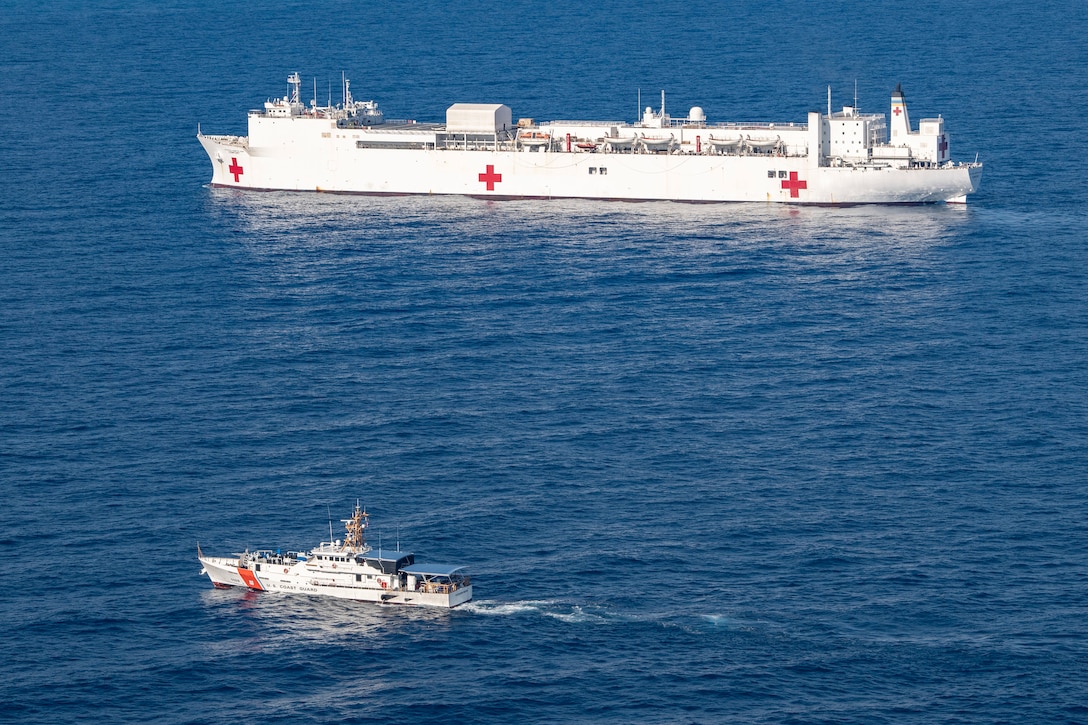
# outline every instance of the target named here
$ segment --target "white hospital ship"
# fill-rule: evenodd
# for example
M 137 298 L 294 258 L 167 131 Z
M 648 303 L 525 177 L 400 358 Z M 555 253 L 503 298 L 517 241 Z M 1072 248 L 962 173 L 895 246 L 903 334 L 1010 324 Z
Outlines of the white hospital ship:
M 198 558 L 203 567 L 200 574 L 206 574 L 216 588 L 244 587 L 252 590 L 315 595 L 393 605 L 408 605 L 453 608 L 472 599 L 472 583 L 465 567 L 452 565 L 424 565 L 415 563 L 414 555 L 408 552 L 375 550 L 366 543 L 365 532 L 369 525 L 368 514 L 357 505 L 351 518 L 342 520 L 347 529 L 344 540 L 333 540 L 330 523 L 330 539 L 308 552 L 262 550 L 246 551 L 227 557 L 206 556 L 198 547 Z
M 694 202 L 774 202 L 829 205 L 963 202 L 978 187 L 982 170 L 980 162 L 953 162 L 943 117 L 926 118 L 913 129 L 901 87 L 892 92 L 890 116 L 861 112 L 851 105 L 832 113 L 829 93 L 827 113 L 810 111 L 806 123 L 709 123 L 701 107 L 692 107 L 684 119 L 666 114 L 664 92 L 657 112 L 647 106 L 639 122 L 513 120 L 511 109 L 503 104 L 455 103 L 447 109 L 445 124 L 387 120 L 374 101 L 354 101 L 347 80 L 343 81 L 343 104 L 319 106 L 314 99 L 308 107 L 300 100 L 301 78 L 295 73 L 288 78 L 289 94 L 248 113 L 248 136 L 197 134 L 213 165 L 212 186 L 257 190 L 315 191 L 380 195 L 450 194 L 499 199 L 536 198 L 579 198 L 634 201 L 663 200 Z

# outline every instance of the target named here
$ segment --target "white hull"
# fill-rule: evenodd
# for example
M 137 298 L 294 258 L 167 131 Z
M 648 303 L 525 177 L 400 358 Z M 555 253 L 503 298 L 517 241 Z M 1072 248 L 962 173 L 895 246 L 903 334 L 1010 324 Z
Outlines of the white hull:
M 810 167 L 806 157 L 607 153 L 564 153 L 523 150 L 512 151 L 355 148 L 351 138 L 340 144 L 302 143 L 254 150 L 230 137 L 200 136 L 200 140 L 212 161 L 214 186 L 264 190 L 310 191 L 383 195 L 464 195 L 495 198 L 578 198 L 639 201 L 666 200 L 693 202 L 775 202 L 804 204 L 929 203 L 961 199 L 976 189 L 982 166 L 968 165 L 930 168 Z M 293 119 L 294 123 L 328 127 L 330 122 L 317 119 Z M 236 180 L 230 169 L 244 169 Z
M 206 574 L 217 588 L 244 587 L 250 590 L 323 596 L 382 604 L 451 608 L 469 601 L 472 596 L 471 580 L 463 566 L 415 564 L 414 554 L 398 550 L 384 555 L 366 544 L 364 533 L 368 525 L 368 514 L 356 505 L 353 517 L 343 520 L 346 525 L 345 539 L 323 543 L 307 553 L 264 550 L 248 551 L 229 557 L 205 556 L 198 545 L 198 558 L 203 566 L 201 574 Z
M 345 87 L 345 105 L 306 108 L 297 97 L 301 82 L 296 73 L 288 79 L 294 93 L 248 114 L 248 136 L 197 135 L 212 163 L 211 185 L 230 188 L 388 195 L 465 195 L 487 198 L 576 198 L 641 201 L 666 200 L 689 202 L 761 202 L 832 205 L 961 202 L 978 188 L 982 164 L 952 162 L 943 118 L 923 119 L 917 132 L 911 127 L 901 89 L 893 92 L 890 127 L 883 114 L 861 114 L 849 106 L 840 113 L 809 112 L 807 123 L 707 124 L 702 108 L 694 107 L 685 120 L 672 117 L 649 108 L 640 122 L 555 121 L 538 124 L 523 118 L 515 125 L 509 108 L 500 104 L 454 104 L 448 108 L 446 124 L 384 123 L 374 102 L 353 102 Z
M 342 572 L 319 570 L 314 564 L 300 561 L 290 566 L 259 565 L 261 570 L 239 569 L 239 558 L 199 556 L 205 572 L 216 587 L 243 587 L 257 591 L 278 592 L 330 597 L 381 604 L 452 608 L 469 601 L 473 595 L 471 583 L 448 592 L 409 591 L 401 588 L 395 575 L 360 583 L 355 581 L 355 571 L 351 564 L 344 565 Z M 384 579 L 386 587 L 380 585 Z

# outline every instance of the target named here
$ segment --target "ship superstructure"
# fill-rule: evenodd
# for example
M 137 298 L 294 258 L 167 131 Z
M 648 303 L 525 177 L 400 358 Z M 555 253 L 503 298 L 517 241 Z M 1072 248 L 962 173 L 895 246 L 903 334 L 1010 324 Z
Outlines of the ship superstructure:
M 366 542 L 365 532 L 369 525 L 369 515 L 357 505 L 351 518 L 342 520 L 345 525 L 344 540 L 332 540 L 330 527 L 330 541 L 321 543 L 308 552 L 286 551 L 266 549 L 249 550 L 226 557 L 207 556 L 198 548 L 198 558 L 203 567 L 201 574 L 206 574 L 217 588 L 243 587 L 253 590 L 318 595 L 393 605 L 409 605 L 451 608 L 469 601 L 472 596 L 472 585 L 466 567 L 451 565 L 425 565 L 416 563 L 414 555 L 408 552 L 375 550 Z
M 890 115 L 863 113 L 852 105 L 833 112 L 829 97 L 827 113 L 809 111 L 806 123 L 709 123 L 702 108 L 694 106 L 683 119 L 666 114 L 664 92 L 658 111 L 647 106 L 638 122 L 517 119 L 505 104 L 456 103 L 448 107 L 444 124 L 386 120 L 374 101 L 354 101 L 345 78 L 342 104 L 306 107 L 299 98 L 300 79 L 297 73 L 288 78 L 290 93 L 248 113 L 248 136 L 197 135 L 213 163 L 212 186 L 265 190 L 315 191 L 368 194 L 456 194 L 490 198 L 575 198 L 704 202 L 747 201 L 822 204 L 965 202 L 981 181 L 982 163 L 952 161 L 948 136 L 942 117 L 922 119 L 917 129 L 911 128 L 904 94 L 898 85 L 891 97 Z

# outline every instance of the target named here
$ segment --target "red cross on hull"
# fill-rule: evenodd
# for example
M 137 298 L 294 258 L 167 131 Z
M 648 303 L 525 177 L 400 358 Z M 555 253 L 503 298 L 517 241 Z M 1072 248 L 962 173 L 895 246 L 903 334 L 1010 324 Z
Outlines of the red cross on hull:
M 486 183 L 486 189 L 489 191 L 495 191 L 495 184 L 502 181 L 502 174 L 495 173 L 493 164 L 487 164 L 485 172 L 478 175 L 478 178 L 481 183 Z
M 781 189 L 789 189 L 791 198 L 799 198 L 799 190 L 803 189 L 807 189 L 807 181 L 798 179 L 798 172 L 791 172 L 789 174 L 789 180 L 781 180 Z
M 233 174 L 235 183 L 240 182 L 240 177 L 243 173 L 243 168 L 238 163 L 236 158 L 232 156 L 232 162 L 230 167 L 228 167 L 228 173 Z

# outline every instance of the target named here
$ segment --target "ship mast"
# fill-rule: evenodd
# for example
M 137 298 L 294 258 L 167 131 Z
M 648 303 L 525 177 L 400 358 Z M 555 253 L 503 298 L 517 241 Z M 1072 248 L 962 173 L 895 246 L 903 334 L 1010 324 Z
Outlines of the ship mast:
M 301 80 L 298 73 L 294 72 L 289 76 L 287 80 L 291 90 L 290 102 L 292 106 L 300 104 L 300 90 Z
M 359 506 L 358 502 L 350 519 L 341 520 L 345 524 L 346 532 L 344 543 L 340 550 L 349 550 L 353 553 L 361 553 L 366 550 L 365 535 L 365 530 L 368 526 L 368 513 Z

